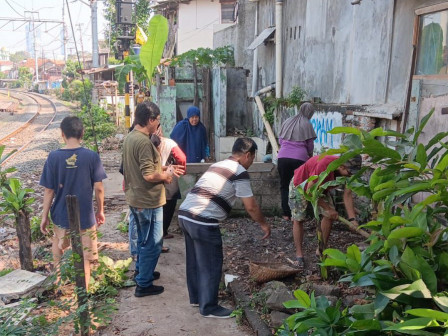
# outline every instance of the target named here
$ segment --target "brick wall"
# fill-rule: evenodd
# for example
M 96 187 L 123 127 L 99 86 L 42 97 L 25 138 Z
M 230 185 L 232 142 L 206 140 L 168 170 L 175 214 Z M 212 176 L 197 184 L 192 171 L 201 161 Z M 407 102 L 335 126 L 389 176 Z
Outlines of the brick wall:
M 280 188 L 280 183 L 277 168 L 273 163 L 267 163 L 255 162 L 248 170 L 251 180 L 252 189 L 255 197 L 264 214 L 279 214 L 281 209 Z M 187 174 L 179 179 L 179 184 L 183 200 L 188 192 L 212 163 L 199 163 L 197 164 L 187 164 Z M 238 198 L 232 211 L 236 214 L 244 212 L 244 208 L 240 199 Z M 182 204 L 178 201 L 178 205 Z

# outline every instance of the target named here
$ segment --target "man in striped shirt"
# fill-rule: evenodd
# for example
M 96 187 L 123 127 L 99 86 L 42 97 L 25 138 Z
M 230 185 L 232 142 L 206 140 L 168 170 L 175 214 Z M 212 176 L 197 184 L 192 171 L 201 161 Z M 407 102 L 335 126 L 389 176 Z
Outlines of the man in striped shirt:
M 253 163 L 257 148 L 256 142 L 249 138 L 240 138 L 235 141 L 232 150 L 232 156 L 227 159 L 211 165 L 188 194 L 179 209 L 179 224 L 184 233 L 186 246 L 186 263 L 187 283 L 191 305 L 198 306 L 202 317 L 228 318 L 233 311 L 218 305 L 218 291 L 222 273 L 223 255 L 221 234 L 219 228 L 219 223 L 226 219 L 230 212 L 237 197 L 241 198 L 245 208 L 254 221 L 258 222 L 264 232 L 262 239 L 269 238 L 271 229 L 266 221 L 253 195 L 247 170 Z

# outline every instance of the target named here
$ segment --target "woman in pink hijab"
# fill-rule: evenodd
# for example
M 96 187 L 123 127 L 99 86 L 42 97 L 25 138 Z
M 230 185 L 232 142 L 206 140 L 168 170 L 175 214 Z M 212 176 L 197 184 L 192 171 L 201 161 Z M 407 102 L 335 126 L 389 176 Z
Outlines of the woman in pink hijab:
M 278 155 L 278 170 L 280 177 L 280 185 L 283 219 L 287 220 L 291 220 L 291 211 L 288 204 L 289 183 L 294 174 L 294 170 L 300 166 L 313 156 L 314 141 L 317 137 L 310 121 L 314 113 L 314 106 L 310 103 L 303 103 L 300 107 L 297 115 L 289 118 L 282 124 L 281 130 L 279 135 L 280 149 Z

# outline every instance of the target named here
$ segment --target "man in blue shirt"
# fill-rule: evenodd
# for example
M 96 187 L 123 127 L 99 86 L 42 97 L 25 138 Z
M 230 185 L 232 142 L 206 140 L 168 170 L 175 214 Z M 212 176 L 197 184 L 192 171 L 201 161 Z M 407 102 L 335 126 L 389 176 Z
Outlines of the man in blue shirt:
M 68 233 L 69 226 L 66 202 L 65 197 L 70 194 L 78 197 L 80 212 L 81 239 L 84 250 L 85 275 L 87 290 L 90 280 L 90 274 L 91 264 L 96 263 L 98 259 L 97 246 L 96 224 L 100 225 L 105 222 L 104 209 L 104 189 L 102 181 L 107 177 L 98 154 L 81 146 L 81 140 L 84 133 L 82 122 L 78 117 L 70 116 L 63 119 L 60 126 L 65 146 L 50 153 L 45 164 L 39 184 L 45 187 L 44 194 L 42 218 L 40 228 L 44 234 L 48 234 L 49 215 L 51 206 L 51 219 L 55 225 L 53 229 L 54 233 L 52 247 L 54 263 L 57 268 L 64 251 L 70 244 Z M 92 197 L 94 190 L 98 210 L 94 213 Z

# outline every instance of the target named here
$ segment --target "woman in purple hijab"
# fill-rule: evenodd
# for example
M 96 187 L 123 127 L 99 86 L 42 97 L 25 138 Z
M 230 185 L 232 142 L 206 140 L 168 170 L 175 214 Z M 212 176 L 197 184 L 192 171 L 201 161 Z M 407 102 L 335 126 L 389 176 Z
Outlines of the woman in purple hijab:
M 303 103 L 300 107 L 297 115 L 289 118 L 282 124 L 281 130 L 279 135 L 280 149 L 278 153 L 278 170 L 280 177 L 280 185 L 283 219 L 287 220 L 291 220 L 291 211 L 288 204 L 289 183 L 294 174 L 294 170 L 301 166 L 304 163 L 313 155 L 314 141 L 317 137 L 310 121 L 314 113 L 314 106 L 310 103 Z
M 198 163 L 209 156 L 209 148 L 208 146 L 206 130 L 204 126 L 200 121 L 200 109 L 192 105 L 187 111 L 187 118 L 177 123 L 170 136 L 178 145 L 186 155 L 187 163 Z

